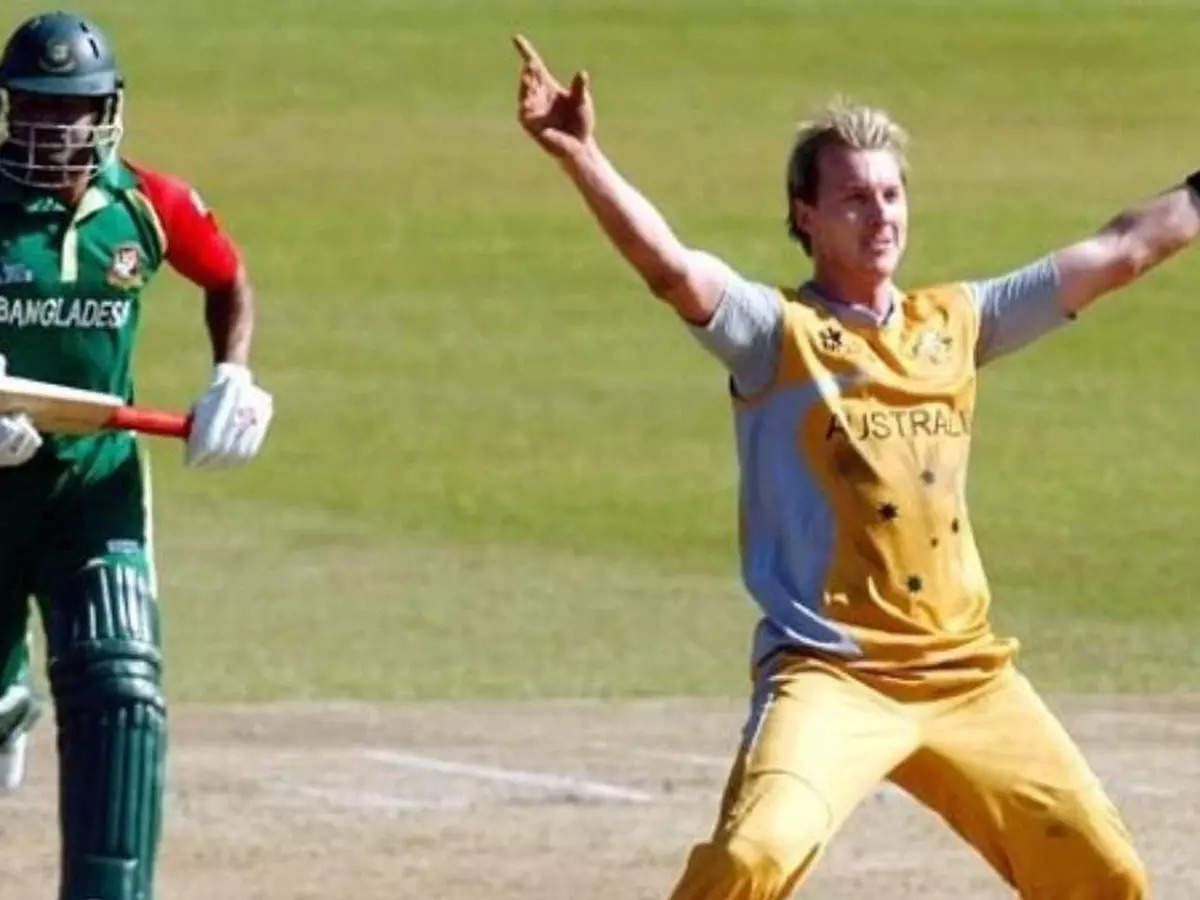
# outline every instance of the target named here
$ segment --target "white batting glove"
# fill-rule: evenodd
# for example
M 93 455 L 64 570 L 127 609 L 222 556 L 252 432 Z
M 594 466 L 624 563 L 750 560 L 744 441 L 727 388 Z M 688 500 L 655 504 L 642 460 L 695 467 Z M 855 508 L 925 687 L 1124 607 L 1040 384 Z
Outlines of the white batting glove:
M 0 414 L 0 467 L 13 467 L 23 465 L 33 457 L 43 442 L 41 437 L 25 413 Z
M 0 414 L 0 467 L 13 467 L 22 465 L 31 459 L 42 444 L 42 438 L 32 424 L 28 416 L 23 413 Z M 6 373 L 7 358 L 0 353 L 0 377 Z
M 270 394 L 253 384 L 250 371 L 244 366 L 232 363 L 219 363 L 215 368 L 212 383 L 192 408 L 192 424 L 185 455 L 186 465 L 193 467 L 226 467 L 242 464 L 253 458 L 260 449 L 273 413 L 273 402 Z

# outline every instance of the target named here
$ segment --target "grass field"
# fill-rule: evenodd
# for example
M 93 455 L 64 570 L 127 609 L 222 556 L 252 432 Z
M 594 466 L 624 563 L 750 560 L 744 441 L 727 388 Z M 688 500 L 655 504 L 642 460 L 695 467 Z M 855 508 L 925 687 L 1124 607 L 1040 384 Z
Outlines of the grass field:
M 182 700 L 741 694 L 752 609 L 735 582 L 733 449 L 722 375 L 604 245 L 567 184 L 515 126 L 513 30 L 526 31 L 560 72 L 584 65 L 592 72 L 602 141 L 620 168 L 659 204 L 684 238 L 763 280 L 797 281 L 808 268 L 782 229 L 782 165 L 794 121 L 838 91 L 891 108 L 913 133 L 913 236 L 903 284 L 998 273 L 1090 231 L 1127 202 L 1159 190 L 1200 165 L 1200 23 L 1190 2 L 663 2 L 177 0 L 165 5 L 113 0 L 91 10 L 114 35 L 128 78 L 129 156 L 191 178 L 242 243 L 262 299 L 256 371 L 277 397 L 277 424 L 262 459 L 243 473 L 201 474 L 182 469 L 174 446 L 156 445 L 156 494 L 171 695 Z M 1002 627 L 1023 636 L 1025 668 L 1051 690 L 1200 691 L 1196 424 L 1197 258 L 1189 254 L 983 379 L 970 500 Z M 196 292 L 167 276 L 152 292 L 140 360 L 141 398 L 161 404 L 189 402 L 208 375 Z M 21 0 L 8 6 L 11 22 L 38 5 Z

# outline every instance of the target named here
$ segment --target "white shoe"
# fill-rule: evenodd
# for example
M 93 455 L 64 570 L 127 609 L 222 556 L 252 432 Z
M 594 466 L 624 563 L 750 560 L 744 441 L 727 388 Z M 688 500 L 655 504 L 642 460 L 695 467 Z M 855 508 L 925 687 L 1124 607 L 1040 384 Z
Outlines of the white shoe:
M 17 684 L 9 687 L 0 697 L 0 791 L 10 791 L 19 787 L 24 778 L 29 730 L 41 715 L 41 704 L 27 685 Z

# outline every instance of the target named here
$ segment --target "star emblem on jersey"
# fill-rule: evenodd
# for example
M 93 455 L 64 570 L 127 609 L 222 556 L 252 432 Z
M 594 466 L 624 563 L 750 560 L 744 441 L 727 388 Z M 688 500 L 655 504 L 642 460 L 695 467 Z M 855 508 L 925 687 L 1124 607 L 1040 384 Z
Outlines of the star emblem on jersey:
M 842 331 L 834 326 L 829 326 L 820 332 L 818 336 L 823 350 L 830 353 L 839 351 L 845 349 Z
M 110 285 L 118 288 L 127 289 L 141 286 L 144 282 L 141 265 L 141 251 L 136 244 L 129 243 L 117 246 L 114 250 L 112 260 L 107 275 L 107 280 Z
M 929 328 L 920 333 L 914 346 L 913 353 L 915 357 L 934 365 L 940 365 L 946 362 L 949 358 L 952 342 L 951 337 L 935 328 Z

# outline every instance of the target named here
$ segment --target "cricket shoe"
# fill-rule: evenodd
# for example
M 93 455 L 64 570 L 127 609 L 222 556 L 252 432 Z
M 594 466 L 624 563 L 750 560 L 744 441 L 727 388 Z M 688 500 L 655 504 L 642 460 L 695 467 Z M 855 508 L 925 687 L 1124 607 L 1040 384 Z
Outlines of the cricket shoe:
M 0 697 L 0 791 L 10 791 L 18 788 L 24 779 L 28 733 L 41 714 L 41 703 L 28 685 L 18 683 L 10 686 Z

